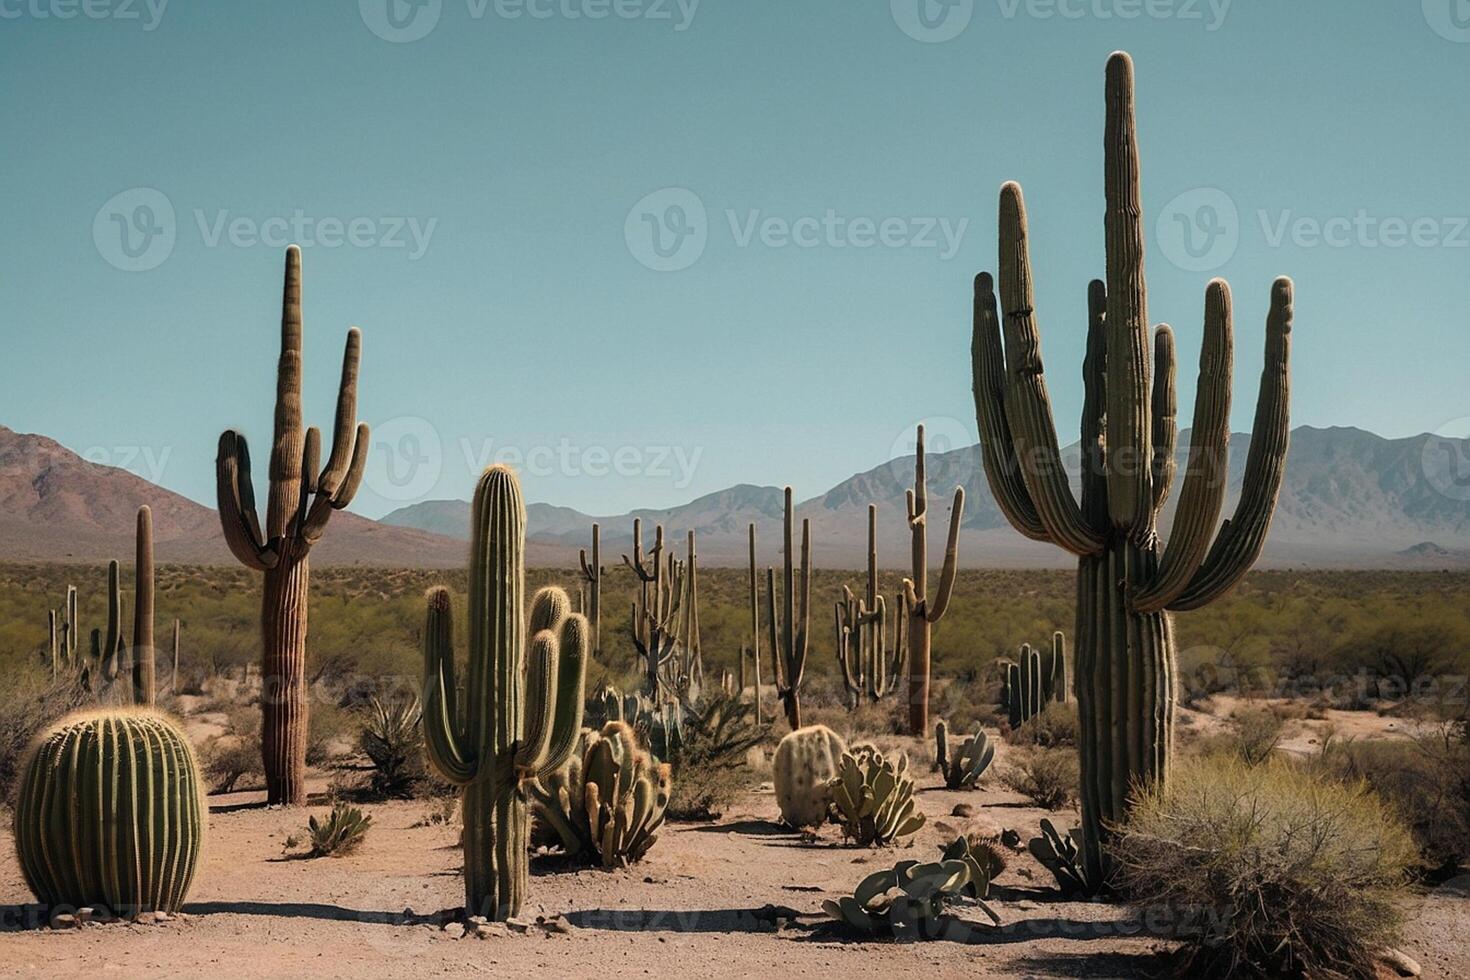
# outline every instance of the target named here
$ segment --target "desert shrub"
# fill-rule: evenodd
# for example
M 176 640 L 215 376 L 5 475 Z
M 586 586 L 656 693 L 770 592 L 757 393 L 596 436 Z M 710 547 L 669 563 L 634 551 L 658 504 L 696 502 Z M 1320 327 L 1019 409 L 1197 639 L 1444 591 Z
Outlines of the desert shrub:
M 1003 772 L 1001 778 L 1004 785 L 1026 797 L 1038 806 L 1048 810 L 1062 809 L 1073 799 L 1079 784 L 1079 764 L 1076 752 L 1068 749 L 1038 749 L 1020 753 Z
M 1052 701 L 1038 714 L 1007 734 L 1007 740 L 1015 745 L 1032 746 L 1043 748 L 1075 748 L 1078 742 L 1079 719 L 1075 702 L 1060 703 Z
M 1378 740 L 1329 743 L 1316 761 L 1315 768 L 1323 774 L 1348 783 L 1362 782 L 1391 805 L 1412 832 L 1419 850 L 1421 869 L 1435 877 L 1453 874 L 1470 856 L 1470 746 L 1452 729 L 1442 727 L 1410 740 Z
M 322 766 L 341 754 L 344 744 L 350 742 L 359 722 L 357 715 L 333 703 L 317 701 L 311 705 L 308 723 L 308 737 L 306 753 L 306 761 L 309 766 Z
M 1188 969 L 1212 976 L 1373 976 L 1374 952 L 1396 942 L 1407 868 L 1416 857 L 1412 838 L 1392 810 L 1365 788 L 1321 779 L 1282 759 L 1251 766 L 1229 756 L 1210 756 L 1178 768 L 1167 786 L 1140 793 L 1114 846 L 1126 894 L 1150 915 L 1167 908 L 1186 943 L 1184 954 Z
M 1284 726 L 1282 718 L 1268 707 L 1245 707 L 1235 712 L 1230 718 L 1226 745 L 1247 765 L 1257 765 L 1268 759 L 1275 750 L 1282 737 Z
M 368 784 L 372 792 L 382 797 L 411 798 L 426 778 L 424 737 L 421 725 L 421 707 L 417 698 L 411 697 L 384 705 L 374 698 L 366 723 L 359 732 L 358 745 L 373 765 Z
M 308 828 L 311 845 L 309 857 L 346 856 L 362 845 L 373 819 L 355 807 L 339 801 L 327 817 L 319 820 L 316 816 L 309 817 Z
M 200 749 L 202 775 L 208 791 L 211 795 L 233 793 L 241 781 L 247 777 L 252 782 L 264 778 L 259 746 L 232 735 L 211 737 Z
M 721 692 L 706 697 L 700 704 L 683 710 L 682 737 L 664 761 L 671 765 L 673 782 L 667 813 L 671 819 L 715 819 L 749 787 L 752 777 L 747 761 L 750 751 L 768 739 L 770 726 L 754 724 L 754 706 L 738 698 Z M 647 745 L 646 729 L 640 721 L 639 735 Z
M 15 665 L 0 673 L 0 802 L 10 803 L 30 743 L 45 726 L 82 705 L 87 698 L 69 674 L 53 681 L 49 671 L 30 665 Z

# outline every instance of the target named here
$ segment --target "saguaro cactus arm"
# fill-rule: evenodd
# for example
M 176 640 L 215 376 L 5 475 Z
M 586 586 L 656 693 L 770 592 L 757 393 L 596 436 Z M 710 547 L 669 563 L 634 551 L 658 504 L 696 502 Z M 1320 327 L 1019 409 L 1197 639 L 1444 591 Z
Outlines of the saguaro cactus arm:
M 1293 316 L 1293 282 L 1284 276 L 1274 282 L 1265 340 L 1265 358 L 1241 497 L 1233 517 L 1224 523 L 1204 563 L 1182 594 L 1168 608 L 1183 611 L 1199 608 L 1224 595 L 1240 581 L 1260 555 L 1280 492 L 1290 438 L 1289 397 L 1290 336 Z
M 264 571 L 278 564 L 279 553 L 264 541 L 259 523 L 251 475 L 250 457 L 247 439 L 243 434 L 230 430 L 220 435 L 216 464 L 218 508 L 225 540 L 233 555 L 246 567 L 256 571 Z
M 1174 334 L 1168 324 L 1162 324 L 1154 331 L 1154 362 L 1152 408 L 1152 484 L 1153 506 L 1156 513 L 1167 499 L 1177 470 L 1175 455 L 1177 440 L 1177 405 Z
M 479 760 L 468 742 L 459 705 L 454 660 L 452 602 L 448 589 L 437 587 L 428 591 L 424 643 L 425 681 L 422 720 L 428 754 L 439 772 L 453 784 L 463 786 L 474 780 L 479 772 Z

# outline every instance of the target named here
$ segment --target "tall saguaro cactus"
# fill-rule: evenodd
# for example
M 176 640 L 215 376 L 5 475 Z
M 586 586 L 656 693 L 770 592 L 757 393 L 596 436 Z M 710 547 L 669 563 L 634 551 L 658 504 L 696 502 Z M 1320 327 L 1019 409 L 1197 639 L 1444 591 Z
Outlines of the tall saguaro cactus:
M 301 254 L 294 244 L 286 250 L 281 337 L 266 519 L 263 529 L 256 510 L 246 436 L 232 429 L 220 436 L 217 459 L 217 499 L 224 537 L 234 556 L 246 567 L 263 573 L 262 628 L 262 753 L 270 804 L 296 805 L 305 802 L 305 758 L 308 727 L 306 652 L 310 549 L 323 535 L 332 512 L 348 507 L 361 482 L 369 445 L 368 425 L 356 423 L 356 398 L 361 336 L 356 327 L 349 330 L 345 347 L 330 456 L 320 471 L 321 436 L 315 427 L 302 429 L 302 365 Z
M 156 652 L 154 636 L 154 615 L 155 611 L 153 541 L 151 509 L 144 504 L 137 513 L 135 550 L 135 577 L 132 668 L 133 699 L 135 704 L 153 708 L 156 698 Z
M 853 708 L 863 702 L 876 702 L 888 696 L 903 682 L 902 673 L 907 654 L 907 647 L 902 642 L 895 644 L 891 656 L 888 650 L 886 632 L 887 611 L 884 598 L 878 591 L 876 534 L 877 506 L 869 503 L 867 515 L 868 534 L 866 590 L 862 598 L 858 598 L 844 585 L 843 599 L 835 604 L 835 636 L 838 661 L 843 681 Z M 907 603 L 900 599 L 900 622 L 907 609 Z
M 748 527 L 749 557 L 749 605 L 751 633 L 750 655 L 752 662 L 752 698 L 754 709 L 755 724 L 759 725 L 762 719 L 760 702 L 761 688 L 761 666 L 759 605 L 756 538 L 756 525 L 752 521 Z M 744 674 L 745 652 L 742 650 L 741 670 Z
M 792 487 L 786 487 L 784 492 L 783 581 L 779 611 L 775 589 L 774 570 L 767 567 L 769 643 L 772 654 L 774 680 L 792 731 L 801 728 L 800 691 L 808 649 L 810 613 L 811 559 L 811 530 L 808 518 L 802 520 L 800 575 L 798 579 L 794 569 L 794 504 Z
M 1221 279 L 1208 284 L 1205 301 L 1205 328 L 1188 466 L 1167 548 L 1159 540 L 1157 522 L 1174 477 L 1174 343 L 1167 325 L 1154 331 L 1152 379 L 1144 270 L 1144 245 L 1132 60 L 1119 52 L 1107 64 L 1106 81 L 1105 176 L 1106 280 L 1091 283 L 1082 426 L 1082 497 L 1078 503 L 1063 468 L 1043 374 L 1021 187 L 1008 182 L 1000 194 L 1000 317 L 990 275 L 976 277 L 973 346 L 974 392 L 988 482 L 1006 518 L 1026 537 L 1054 543 L 1079 557 L 1075 676 L 1080 716 L 1083 836 L 1089 878 L 1104 881 L 1106 829 L 1125 815 L 1130 787 L 1166 779 L 1171 752 L 1175 706 L 1175 639 L 1169 612 L 1197 609 L 1225 595 L 1259 557 L 1278 495 L 1288 446 L 1289 339 L 1292 317 L 1292 282 L 1282 277 L 1273 286 L 1264 366 L 1241 499 L 1233 516 L 1214 534 L 1226 492 L 1233 333 L 1230 290 Z
M 915 486 L 906 493 L 908 520 L 911 531 L 911 578 L 904 579 L 904 595 L 908 620 L 909 698 L 909 733 L 919 738 L 927 735 L 930 679 L 931 630 L 947 610 L 957 570 L 958 540 L 964 505 L 964 489 L 956 486 L 954 494 L 945 553 L 938 586 L 931 602 L 927 585 L 927 518 L 928 512 L 925 461 L 924 426 L 917 427 L 915 462 Z
M 566 763 L 576 745 L 581 727 L 590 627 L 584 616 L 570 612 L 570 600 L 560 588 L 538 591 L 527 622 L 525 608 L 525 511 L 519 483 L 509 468 L 494 465 L 482 475 L 474 496 L 469 577 L 469 672 L 462 696 L 456 684 L 450 594 L 442 587 L 429 591 L 425 635 L 424 728 L 429 756 L 444 778 L 463 788 L 465 913 L 502 921 L 519 913 L 528 887 L 529 797 L 526 782 L 552 773 Z
M 595 522 L 592 526 L 592 535 L 590 557 L 585 549 L 579 549 L 579 562 L 581 574 L 588 586 L 588 603 L 584 612 L 588 617 L 591 629 L 591 652 L 595 657 L 601 652 L 600 642 L 601 579 L 603 570 L 600 561 L 600 525 Z

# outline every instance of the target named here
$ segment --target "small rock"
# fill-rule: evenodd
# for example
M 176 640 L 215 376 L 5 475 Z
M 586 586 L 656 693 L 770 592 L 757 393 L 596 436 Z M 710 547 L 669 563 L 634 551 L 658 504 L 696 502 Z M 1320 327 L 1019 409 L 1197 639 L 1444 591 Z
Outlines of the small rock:
M 165 923 L 173 920 L 174 916 L 167 912 L 163 911 L 156 911 L 154 914 L 155 921 L 159 923 Z
M 1418 977 L 1421 973 L 1421 968 L 1419 963 L 1398 949 L 1391 948 L 1380 951 L 1377 957 L 1380 963 L 1384 964 L 1401 977 Z
M 574 927 L 562 916 L 558 915 L 548 920 L 545 924 L 546 931 L 562 934 L 570 934 L 574 931 Z
M 96 914 L 94 909 L 90 907 L 85 907 L 77 910 L 76 915 L 77 921 L 81 924 L 88 924 L 96 920 Z
M 1021 849 L 1021 839 L 1020 835 L 1017 831 L 1010 829 L 1006 829 L 1001 831 L 1000 838 L 1003 844 L 1008 847 L 1015 850 Z
M 79 927 L 81 923 L 74 914 L 60 913 L 51 917 L 50 923 L 51 929 L 69 929 Z
M 975 816 L 975 809 L 973 805 L 966 803 L 959 803 L 954 806 L 951 812 L 952 816 L 963 818 L 969 818 Z
M 523 934 L 529 931 L 530 923 L 520 919 L 514 918 L 507 918 L 504 923 L 507 930 Z

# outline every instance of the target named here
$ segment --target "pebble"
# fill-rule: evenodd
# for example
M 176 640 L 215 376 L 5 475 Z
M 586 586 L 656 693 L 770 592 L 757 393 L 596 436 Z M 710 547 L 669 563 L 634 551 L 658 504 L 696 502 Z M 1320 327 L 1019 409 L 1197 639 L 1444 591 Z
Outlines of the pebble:
M 952 816 L 963 818 L 969 818 L 975 816 L 975 809 L 973 805 L 966 803 L 958 803 L 953 808 L 951 812 Z
M 1396 973 L 1399 977 L 1418 977 L 1421 973 L 1421 968 L 1418 962 L 1398 949 L 1385 949 L 1378 954 L 1378 960 Z

